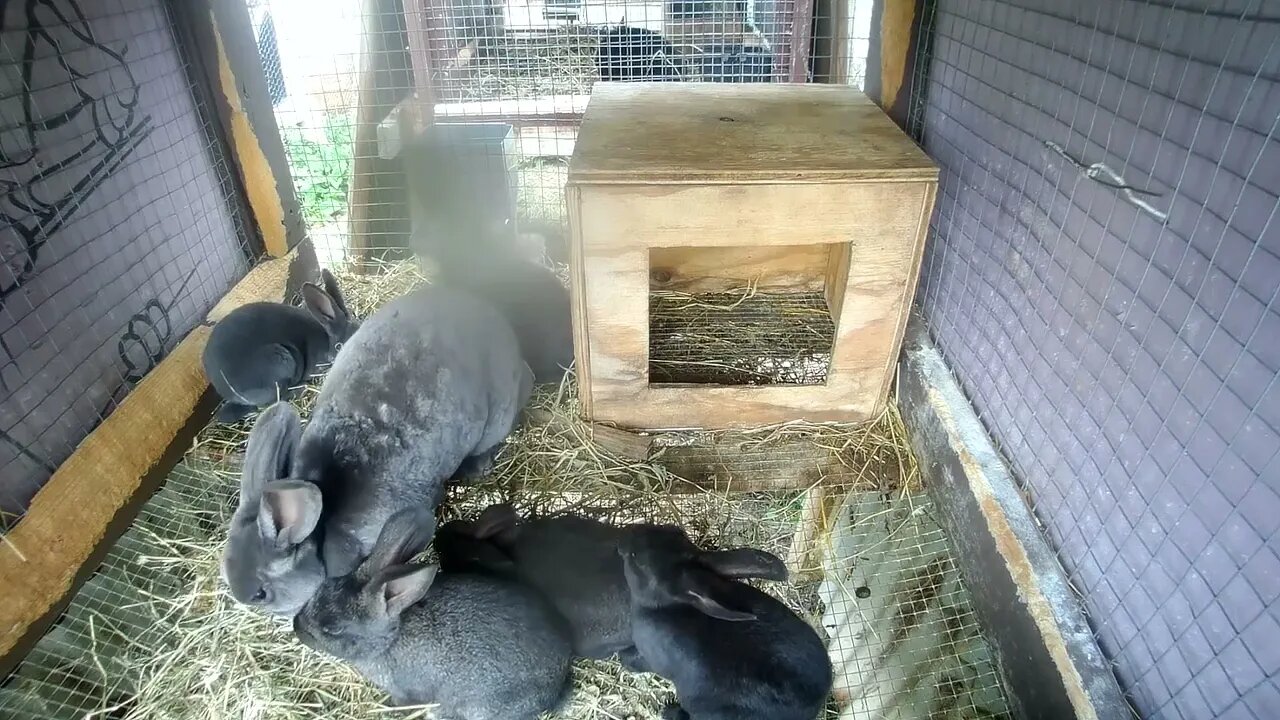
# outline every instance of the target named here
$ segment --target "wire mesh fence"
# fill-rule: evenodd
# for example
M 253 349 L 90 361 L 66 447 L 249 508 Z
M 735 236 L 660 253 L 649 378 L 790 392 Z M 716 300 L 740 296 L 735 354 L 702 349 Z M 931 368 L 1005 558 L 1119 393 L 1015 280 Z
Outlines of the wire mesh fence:
M 164 4 L 156 0 L 125 0 L 109 4 L 84 4 L 69 0 L 6 3 L 0 11 L 0 208 L 0 517 L 0 529 L 8 529 L 21 518 L 35 494 L 76 446 L 203 317 L 205 312 L 248 269 L 250 245 L 230 171 Z
M 530 420 L 503 448 L 492 476 L 475 485 L 454 487 L 443 505 L 442 518 L 472 517 L 489 503 L 509 499 L 524 513 L 572 512 L 615 522 L 654 521 L 679 523 L 699 542 L 711 546 L 750 545 L 785 557 L 794 572 L 789 581 L 764 586 L 826 637 L 837 676 L 834 696 L 824 718 L 868 717 L 893 711 L 901 717 L 1008 718 L 1000 678 L 974 618 L 947 542 L 923 493 L 899 417 L 890 413 L 865 426 L 793 426 L 749 432 L 666 434 L 650 460 L 619 454 L 617 448 L 596 442 L 592 427 L 578 417 L 571 382 L 541 389 L 531 403 Z M 0 689 L 0 715 L 17 720 L 57 720 L 92 717 L 126 720 L 163 717 L 355 719 L 382 712 L 383 696 L 346 665 L 309 651 L 293 637 L 289 623 L 273 620 L 235 603 L 224 590 L 219 567 L 251 422 L 206 428 L 62 617 Z M 615 662 L 578 661 L 573 698 L 559 716 L 576 720 L 657 719 L 674 691 L 656 676 L 626 672 Z M 366 314 L 384 298 L 421 282 L 421 275 L 341 275 L 354 311 Z M 300 388 L 297 402 L 305 415 L 319 387 Z
M 835 336 L 835 326 L 823 292 L 767 293 L 750 288 L 738 293 L 683 293 L 660 291 L 650 293 L 649 330 L 649 377 L 651 383 L 705 383 L 725 385 L 820 385 L 826 382 Z
M 449 210 L 446 228 L 509 233 L 557 266 L 566 262 L 564 188 L 576 127 L 591 85 L 603 79 L 804 80 L 810 76 L 808 2 L 525 3 L 423 4 L 393 1 L 267 0 L 251 4 L 255 33 L 300 204 L 322 263 L 337 270 L 353 311 L 362 315 L 421 280 L 411 256 L 415 234 Z M 591 427 L 577 419 L 573 384 L 541 390 L 530 413 L 538 419 L 507 443 L 492 479 L 451 493 L 444 515 L 474 514 L 483 504 L 504 498 L 541 513 L 569 508 L 613 520 L 658 519 L 683 524 L 702 543 L 757 545 L 791 561 L 794 580 L 768 587 L 827 639 L 838 677 L 829 719 L 897 712 L 899 717 L 1006 718 L 1003 689 L 943 536 L 923 495 L 898 417 L 890 414 L 869 425 L 773 428 L 755 433 L 665 435 L 653 456 L 626 457 L 596 443 Z M 366 717 L 381 710 L 383 698 L 349 668 L 303 649 L 285 627 L 235 605 L 223 589 L 218 566 L 249 425 L 208 428 L 57 623 L 0 689 L 0 714 L 17 719 L 199 717 Z M 822 382 L 833 330 L 821 293 L 724 311 L 732 322 L 770 320 L 779 340 L 763 337 L 749 348 L 765 356 L 772 382 Z M 652 676 L 627 673 L 614 663 L 580 663 L 574 699 L 565 718 L 657 718 L 672 689 Z M 395 117 L 418 93 L 435 105 L 434 145 L 398 147 Z M 857 2 L 847 13 L 852 43 L 869 38 L 869 3 Z M 854 49 L 849 67 L 866 67 Z M 690 350 L 676 337 L 672 353 Z
M 929 20 L 933 48 L 918 60 L 914 127 L 943 171 L 920 299 L 931 330 L 986 424 L 1012 462 L 1139 714 L 1145 718 L 1274 717 L 1280 709 L 1277 602 L 1280 597 L 1279 415 L 1280 311 L 1276 306 L 1280 235 L 1276 228 L 1280 18 L 1271 2 L 1127 2 L 1062 4 L 1027 0 L 938 1 Z

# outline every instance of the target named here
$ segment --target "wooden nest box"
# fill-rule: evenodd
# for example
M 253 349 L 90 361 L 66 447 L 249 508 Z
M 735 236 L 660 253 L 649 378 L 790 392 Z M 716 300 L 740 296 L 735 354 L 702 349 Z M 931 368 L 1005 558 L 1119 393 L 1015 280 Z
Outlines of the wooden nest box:
M 751 427 L 794 420 L 859 422 L 875 417 L 884 407 L 916 284 L 939 172 L 926 155 L 860 92 L 837 86 L 768 84 L 599 83 L 594 87 L 571 161 L 567 193 L 572 230 L 571 267 L 577 371 L 583 412 L 589 419 L 639 429 Z

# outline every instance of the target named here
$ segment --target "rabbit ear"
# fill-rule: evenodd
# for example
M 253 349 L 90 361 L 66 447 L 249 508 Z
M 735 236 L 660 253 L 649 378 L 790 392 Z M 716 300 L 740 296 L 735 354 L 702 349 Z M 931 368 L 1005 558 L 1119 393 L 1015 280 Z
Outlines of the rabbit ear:
M 326 327 L 334 326 L 344 314 L 337 300 L 332 297 L 324 290 L 313 283 L 305 283 L 302 287 L 305 308 Z
M 690 569 L 681 574 L 681 588 L 680 599 L 708 616 L 728 621 L 747 621 L 757 619 L 755 614 L 738 608 L 732 598 L 732 585 L 714 573 L 699 569 Z
M 293 458 L 301 436 L 301 420 L 296 410 L 289 402 L 277 402 L 262 413 L 250 433 L 246 450 L 241 481 L 240 504 L 248 510 L 258 503 L 267 484 L 288 477 L 293 463 Z
M 491 538 L 512 528 L 519 522 L 519 517 L 514 508 L 508 502 L 489 506 L 483 511 L 473 523 L 473 535 L 481 540 Z
M 389 617 L 396 618 L 407 608 L 421 600 L 428 591 L 438 571 L 438 565 L 398 565 L 382 572 L 370 583 L 369 590 L 372 600 Z
M 433 513 L 423 507 L 411 507 L 396 513 L 385 523 L 370 555 L 360 569 L 362 573 L 369 577 L 394 565 L 404 563 L 424 550 L 430 543 L 436 527 L 436 519 Z
M 722 576 L 733 579 L 755 578 L 779 581 L 785 581 L 788 576 L 788 570 L 784 562 L 773 554 L 759 550 L 746 548 L 728 550 L 703 552 L 699 558 L 700 563 Z
M 258 514 L 258 525 L 261 536 L 277 548 L 282 549 L 301 543 L 313 533 L 319 521 L 322 509 L 322 495 L 319 487 L 306 481 L 283 480 L 267 484 L 262 494 Z
M 337 306 L 341 311 L 344 316 L 349 314 L 348 308 L 335 276 L 326 268 L 322 272 L 322 280 L 325 292 Z

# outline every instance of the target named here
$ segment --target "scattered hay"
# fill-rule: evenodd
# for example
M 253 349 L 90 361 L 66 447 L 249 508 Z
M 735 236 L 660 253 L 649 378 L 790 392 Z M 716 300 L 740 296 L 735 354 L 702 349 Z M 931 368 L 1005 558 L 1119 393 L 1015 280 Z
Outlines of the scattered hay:
M 752 285 L 735 292 L 691 294 L 671 291 L 650 292 L 650 377 L 652 382 L 751 385 L 783 384 L 792 385 L 817 385 L 826 382 L 836 330 L 823 293 L 764 293 Z
M 467 101 L 538 97 L 552 95 L 589 94 L 591 85 L 599 76 L 597 68 L 598 39 L 596 31 L 578 26 L 521 35 L 508 34 L 494 47 L 482 50 L 465 65 L 453 68 L 437 80 L 437 91 L 446 101 Z
M 111 593 L 80 592 L 63 627 L 111 626 L 117 629 L 108 639 L 80 629 L 61 663 L 72 663 L 88 690 L 80 700 L 43 701 L 61 684 L 47 667 L 29 665 L 25 681 L 0 693 L 0 714 L 17 719 L 91 716 L 124 720 L 195 718 L 206 720 L 356 719 L 394 712 L 382 708 L 382 695 L 345 666 L 301 646 L 284 623 L 261 616 L 234 603 L 224 590 L 218 565 L 233 504 L 250 421 L 206 428 L 165 487 L 148 505 L 92 582 L 111 582 Z M 838 483 L 842 489 L 901 494 L 918 487 L 918 472 L 907 448 L 901 421 L 892 409 L 868 426 L 787 424 L 745 432 L 684 432 L 655 436 L 651 455 L 643 459 L 615 455 L 593 439 L 593 427 L 578 418 L 576 387 L 571 376 L 558 387 L 541 386 L 532 400 L 530 414 L 538 419 L 515 432 L 498 457 L 494 474 L 476 485 L 451 488 L 441 512 L 443 519 L 473 515 L 492 502 L 508 500 L 526 513 L 575 512 L 620 522 L 645 520 L 678 523 L 705 545 L 752 545 L 789 558 L 796 529 L 808 505 L 803 489 L 729 495 L 706 487 L 728 456 L 753 458 L 745 470 L 762 477 L 786 477 L 795 465 L 827 458 L 812 482 Z M 564 717 L 579 720 L 656 720 L 673 690 L 656 676 L 626 672 L 616 663 L 582 661 L 575 666 L 577 692 Z M 401 263 L 378 275 L 338 273 L 353 311 L 361 315 L 424 280 L 411 263 Z M 823 611 L 814 576 L 799 573 L 792 582 L 769 584 L 768 589 L 818 626 Z M 317 395 L 316 383 L 299 389 L 293 401 L 307 415 Z M 710 468 L 702 478 L 695 469 L 673 474 L 671 467 Z M 396 711 L 395 716 L 418 717 L 426 711 Z

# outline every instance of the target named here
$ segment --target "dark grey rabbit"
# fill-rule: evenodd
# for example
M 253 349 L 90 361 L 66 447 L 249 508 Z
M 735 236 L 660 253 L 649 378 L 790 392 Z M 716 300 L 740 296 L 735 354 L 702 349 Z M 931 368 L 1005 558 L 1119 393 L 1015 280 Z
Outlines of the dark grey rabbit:
M 428 545 L 434 526 L 434 516 L 424 508 L 411 508 L 394 515 L 385 525 L 370 557 L 349 577 L 328 579 L 293 621 L 296 634 L 305 645 L 351 663 L 367 679 L 390 694 L 394 706 L 439 703 L 438 717 L 459 720 L 530 720 L 563 704 L 569 696 L 571 648 L 560 619 L 536 592 L 518 583 L 490 575 L 438 572 L 436 566 L 405 564 Z
M 487 474 L 500 445 L 516 424 L 532 389 L 532 374 L 520 356 L 517 341 L 508 323 L 492 306 L 468 294 L 437 287 L 425 287 L 390 302 L 367 319 L 336 356 L 300 441 L 288 477 L 320 489 L 323 503 L 296 504 L 297 511 L 308 513 L 294 525 L 313 529 L 323 522 L 321 555 L 326 573 L 333 578 L 349 574 L 370 552 L 386 520 L 405 507 L 433 507 L 442 499 L 446 481 Z M 277 614 L 293 614 L 299 605 L 280 598 L 272 587 L 259 587 L 252 580 L 271 577 L 273 571 L 259 564 L 273 562 L 276 540 L 264 533 L 257 549 L 246 543 L 229 546 L 226 562 L 256 567 L 229 577 L 234 598 Z
M 569 293 L 554 272 L 538 263 L 521 259 L 491 262 L 488 268 L 465 275 L 455 272 L 448 280 L 492 302 L 509 321 L 518 338 L 522 354 L 532 370 L 537 383 L 559 383 L 573 362 L 574 344 L 571 317 L 571 303 Z
M 740 720 L 744 718 L 768 718 L 772 720 L 814 720 L 824 707 L 832 687 L 832 669 L 824 644 L 813 629 L 778 600 L 738 579 L 751 578 L 782 580 L 788 575 L 784 563 L 773 554 L 751 549 L 704 551 L 691 542 L 682 529 L 673 526 L 639 525 L 628 529 L 620 547 L 632 601 L 634 641 L 650 670 L 673 681 L 679 701 L 664 710 L 666 720 Z
M 320 489 L 312 483 L 289 479 L 294 467 L 294 458 L 302 433 L 301 420 L 296 410 L 286 401 L 271 406 L 260 415 L 249 435 L 241 479 L 239 503 L 232 517 L 222 568 L 223 576 L 235 597 L 242 602 L 269 608 L 281 614 L 291 614 L 302 607 L 324 580 L 325 571 L 320 558 L 318 541 L 314 532 L 321 510 L 322 499 Z
M 641 671 L 645 668 L 632 640 L 630 596 L 618 548 L 625 529 L 580 516 L 564 516 L 532 519 L 522 522 L 510 504 L 489 506 L 473 521 L 455 520 L 440 527 L 435 546 L 444 570 L 486 570 L 512 577 L 540 591 L 569 623 L 575 655 L 603 660 L 616 654 L 629 669 Z
M 430 257 L 438 268 L 438 283 L 471 293 L 492 303 L 508 321 L 515 332 L 524 358 L 532 370 L 537 383 L 559 383 L 572 363 L 574 349 L 569 292 L 556 274 L 544 265 L 520 254 L 513 239 L 497 240 L 503 232 L 490 222 L 488 232 L 472 231 L 478 240 L 474 245 L 452 242 L 456 236 L 434 236 L 425 239 L 420 232 L 414 246 L 419 255 Z M 471 223 L 472 227 L 480 227 L 482 223 Z
M 318 366 L 331 361 L 338 347 L 359 327 L 352 319 L 334 276 L 326 269 L 322 274 L 324 288 L 309 282 L 303 286 L 304 309 L 281 303 L 263 302 L 249 303 L 234 310 L 214 326 L 203 354 L 203 365 L 209 381 L 224 401 L 217 415 L 218 422 L 236 422 L 257 409 L 284 398 L 287 389 L 303 382 L 315 372 Z

